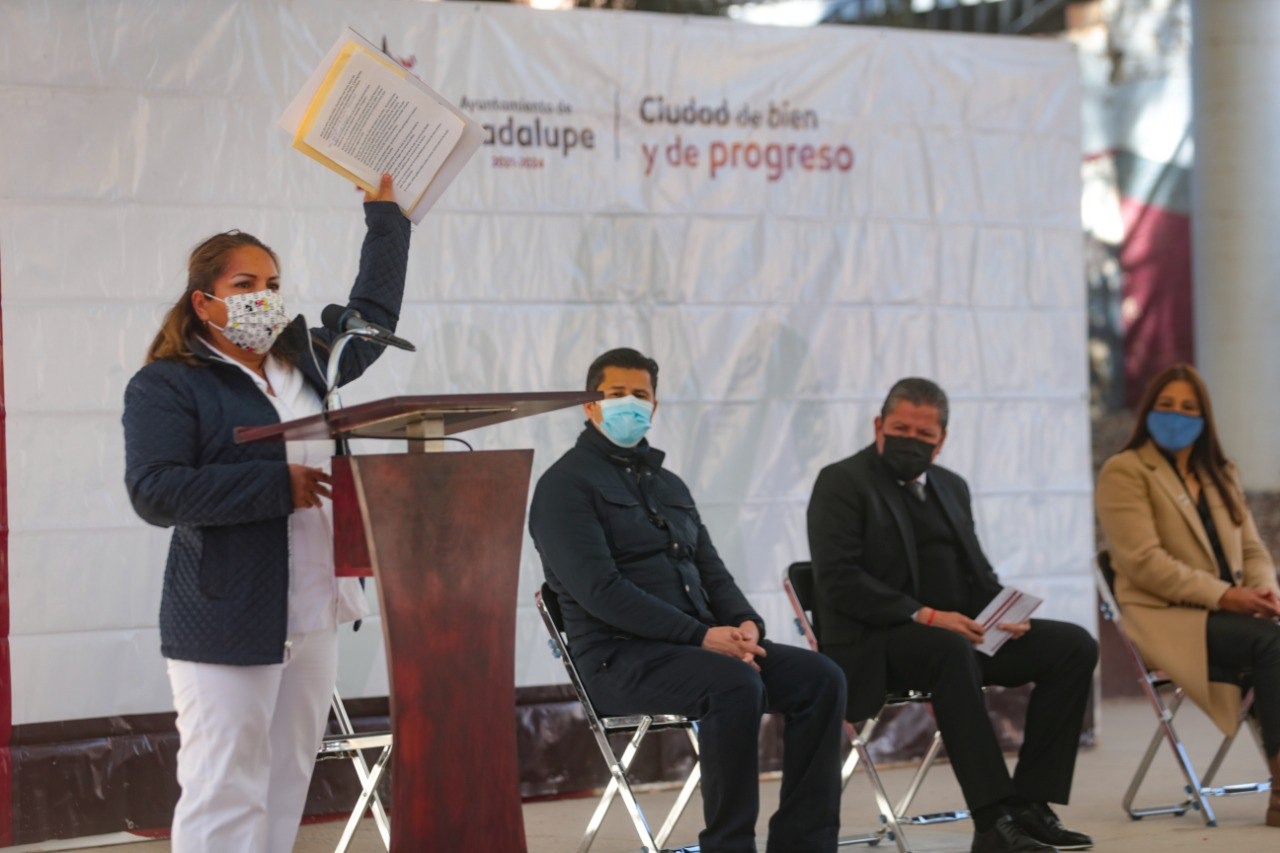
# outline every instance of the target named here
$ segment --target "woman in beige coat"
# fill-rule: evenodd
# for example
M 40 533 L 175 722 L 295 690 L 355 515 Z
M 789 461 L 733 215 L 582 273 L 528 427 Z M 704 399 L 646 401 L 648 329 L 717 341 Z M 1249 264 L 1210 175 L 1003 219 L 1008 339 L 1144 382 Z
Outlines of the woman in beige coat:
M 1123 610 L 1124 624 L 1150 667 L 1163 670 L 1228 734 L 1235 732 L 1239 720 L 1240 690 L 1233 685 L 1208 680 L 1209 664 L 1234 672 L 1252 672 L 1256 710 L 1273 779 L 1280 777 L 1280 623 L 1280 593 L 1273 564 L 1246 505 L 1234 465 L 1226 460 L 1218 440 L 1207 389 L 1200 375 L 1189 365 L 1177 365 L 1159 374 L 1146 389 L 1134 431 L 1125 449 L 1104 464 L 1096 491 L 1097 512 L 1108 543 L 1116 576 L 1116 597 Z M 1280 790 L 1272 789 L 1266 824 L 1280 827 Z

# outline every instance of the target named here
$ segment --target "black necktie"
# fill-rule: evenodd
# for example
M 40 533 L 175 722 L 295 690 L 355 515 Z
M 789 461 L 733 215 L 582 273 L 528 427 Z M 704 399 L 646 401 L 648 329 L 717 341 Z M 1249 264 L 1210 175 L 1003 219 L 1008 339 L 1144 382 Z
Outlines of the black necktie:
M 905 487 L 914 498 L 921 502 L 926 501 L 925 484 L 917 480 L 908 482 L 904 483 Z

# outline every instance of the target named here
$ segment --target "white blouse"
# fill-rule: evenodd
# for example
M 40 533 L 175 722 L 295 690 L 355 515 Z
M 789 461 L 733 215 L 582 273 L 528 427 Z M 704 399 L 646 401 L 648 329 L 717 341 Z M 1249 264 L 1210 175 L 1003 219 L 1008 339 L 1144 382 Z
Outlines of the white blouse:
M 368 613 L 362 588 L 357 578 L 337 578 L 334 573 L 332 503 L 323 499 L 320 507 L 293 510 L 289 518 L 289 558 L 288 633 L 293 634 L 335 629 L 337 625 L 360 618 Z M 266 380 L 243 365 L 209 347 L 215 355 L 243 370 L 272 404 L 282 422 L 319 414 L 322 410 L 320 397 L 293 365 L 269 355 L 265 362 Z M 328 440 L 286 441 L 287 462 L 330 471 L 333 442 Z

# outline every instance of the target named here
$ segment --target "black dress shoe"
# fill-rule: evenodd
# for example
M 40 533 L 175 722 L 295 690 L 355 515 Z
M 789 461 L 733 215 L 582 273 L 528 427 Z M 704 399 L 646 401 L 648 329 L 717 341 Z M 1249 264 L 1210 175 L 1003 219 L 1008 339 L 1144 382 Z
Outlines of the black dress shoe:
M 989 830 L 975 833 L 970 853 L 1030 853 L 1035 850 L 1041 853 L 1051 852 L 1056 849 L 1029 836 L 1013 818 L 1007 815 L 1002 815 Z
M 1065 851 L 1085 850 L 1093 847 L 1093 840 L 1088 835 L 1065 828 L 1056 815 L 1045 803 L 1032 803 L 1026 806 L 1009 808 L 1010 814 L 1026 834 L 1039 841 Z

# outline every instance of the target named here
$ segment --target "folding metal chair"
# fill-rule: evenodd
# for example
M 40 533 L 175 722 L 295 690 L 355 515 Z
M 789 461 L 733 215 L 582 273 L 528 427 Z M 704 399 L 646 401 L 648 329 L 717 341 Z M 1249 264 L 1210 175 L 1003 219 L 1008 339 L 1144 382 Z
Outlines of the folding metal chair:
M 906 790 L 896 806 L 880 808 L 886 825 L 901 837 L 901 825 L 921 826 L 969 819 L 969 812 L 963 809 L 913 815 L 908 812 L 929 771 L 934 765 L 942 747 L 941 733 L 935 729 L 930 745 L 918 765 Z M 902 694 L 888 694 L 883 705 L 876 715 L 865 722 L 860 733 L 849 722 L 846 726 L 855 748 L 851 750 L 842 767 L 842 784 L 846 785 L 861 762 L 873 778 L 873 787 L 877 789 L 877 799 L 884 795 L 884 790 L 865 746 L 873 736 L 886 708 L 909 704 L 928 704 L 932 698 L 926 692 L 910 691 Z M 816 594 L 812 564 L 808 562 L 797 562 L 788 567 L 783 579 L 783 585 L 794 611 L 796 628 L 814 651 L 820 651 L 814 625 L 813 607 Z M 863 748 L 857 748 L 860 741 Z
M 696 720 L 678 715 L 601 716 L 596 710 L 570 654 L 558 600 L 554 591 L 544 583 L 540 592 L 535 593 L 535 603 L 549 635 L 548 644 L 553 655 L 561 660 L 585 713 L 588 724 L 612 776 L 592 816 L 578 848 L 578 853 L 586 853 L 592 844 L 603 820 L 615 797 L 620 795 L 646 853 L 660 852 L 700 781 L 700 766 L 696 759 L 699 749 Z M 666 729 L 679 729 L 686 732 L 695 754 L 695 763 L 657 834 L 653 834 L 627 778 L 627 771 L 647 733 Z M 632 736 L 620 757 L 609 741 L 609 734 L 628 733 Z M 698 848 L 694 846 L 681 849 L 695 852 Z
M 1160 671 L 1149 669 L 1136 646 L 1126 633 L 1120 609 L 1114 597 L 1115 574 L 1108 551 L 1099 551 L 1094 568 L 1102 615 L 1115 626 L 1136 675 L 1157 719 L 1157 727 L 1122 801 L 1122 807 L 1131 819 L 1138 820 L 1151 815 L 1172 814 L 1181 816 L 1190 809 L 1200 811 L 1206 826 L 1217 826 L 1216 817 L 1208 798 L 1268 792 L 1272 785 L 1267 781 L 1213 787 L 1212 782 L 1235 739 L 1234 735 L 1224 737 L 1213 757 L 1203 778 L 1199 777 L 1173 724 L 1175 717 L 1185 698 L 1184 691 Z M 1180 803 L 1134 808 L 1133 802 L 1149 770 L 1162 739 L 1167 742 L 1185 782 L 1184 790 L 1188 797 Z M 1239 674 L 1222 671 L 1210 666 L 1210 680 L 1239 684 L 1244 690 L 1241 709 L 1241 724 L 1251 732 L 1265 764 L 1266 756 L 1257 722 L 1249 712 L 1253 701 L 1253 691 L 1244 683 L 1248 680 Z M 1166 704 L 1162 691 L 1171 697 Z
M 334 853 L 345 853 L 364 814 L 371 809 L 384 846 L 388 851 L 390 847 L 389 821 L 378 787 L 390 759 L 392 751 L 392 737 L 390 731 L 356 732 L 336 687 L 330 701 L 339 732 L 325 735 L 317 755 L 317 760 L 346 759 L 351 761 L 361 785 L 361 792 L 352 811 Z M 362 751 L 375 748 L 382 750 L 371 768 L 367 762 Z

